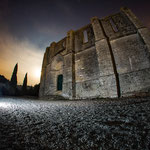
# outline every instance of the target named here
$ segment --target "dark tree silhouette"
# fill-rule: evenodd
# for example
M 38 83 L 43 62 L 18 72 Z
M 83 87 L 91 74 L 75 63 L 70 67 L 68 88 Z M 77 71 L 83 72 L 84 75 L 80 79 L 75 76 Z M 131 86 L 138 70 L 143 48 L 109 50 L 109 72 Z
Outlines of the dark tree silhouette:
M 22 89 L 23 94 L 24 96 L 27 92 L 27 74 L 26 72 L 24 79 Z
M 16 88 L 17 86 L 17 75 L 18 67 L 18 63 L 17 63 L 14 68 L 11 79 L 10 83 L 13 88 Z

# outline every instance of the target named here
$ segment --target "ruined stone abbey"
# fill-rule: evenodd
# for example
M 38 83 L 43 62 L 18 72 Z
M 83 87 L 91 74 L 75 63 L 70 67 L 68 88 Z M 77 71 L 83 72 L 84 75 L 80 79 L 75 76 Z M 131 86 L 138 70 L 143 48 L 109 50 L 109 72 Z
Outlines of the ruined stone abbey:
M 55 42 L 51 43 L 50 47 L 47 47 L 44 56 L 42 68 L 39 97 L 48 96 L 59 95 L 69 99 L 92 98 L 98 97 L 102 98 L 111 97 L 120 97 L 131 96 L 142 93 L 148 93 L 150 90 L 150 31 L 144 26 L 140 22 L 130 9 L 126 8 L 121 8 L 120 12 L 101 19 L 94 17 L 91 19 L 91 23 L 85 26 L 80 29 L 75 31 L 71 30 L 67 33 L 67 36 L 60 41 L 56 43 Z

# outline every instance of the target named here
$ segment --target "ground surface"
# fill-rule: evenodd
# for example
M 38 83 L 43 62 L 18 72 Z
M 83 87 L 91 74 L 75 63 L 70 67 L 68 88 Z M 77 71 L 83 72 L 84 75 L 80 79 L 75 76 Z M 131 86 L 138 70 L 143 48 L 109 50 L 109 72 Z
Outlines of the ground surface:
M 150 146 L 150 98 L 129 99 L 120 101 L 112 100 L 90 101 L 67 101 L 69 102 L 61 101 L 40 101 L 20 99 L 6 98 L 0 98 L 0 150 L 20 150 L 24 149 L 29 150 L 84 150 L 130 150 L 149 150 Z

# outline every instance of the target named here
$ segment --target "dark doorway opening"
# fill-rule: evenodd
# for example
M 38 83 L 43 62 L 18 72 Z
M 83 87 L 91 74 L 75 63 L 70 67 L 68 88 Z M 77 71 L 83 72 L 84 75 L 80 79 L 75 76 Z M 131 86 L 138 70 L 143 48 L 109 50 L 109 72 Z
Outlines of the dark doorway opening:
M 59 76 L 58 74 L 57 81 L 57 91 L 62 91 L 63 83 L 63 75 L 61 73 Z

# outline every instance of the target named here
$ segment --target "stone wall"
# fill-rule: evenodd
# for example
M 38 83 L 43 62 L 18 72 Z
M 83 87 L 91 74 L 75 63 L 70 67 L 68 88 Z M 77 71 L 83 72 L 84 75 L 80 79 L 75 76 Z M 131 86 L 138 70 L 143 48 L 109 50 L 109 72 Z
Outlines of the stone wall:
M 142 25 L 142 24 L 132 12 L 127 8 L 121 8 L 119 13 L 114 14 L 101 19 L 94 17 L 91 19 L 91 23 L 87 25 L 76 31 L 70 30 L 67 34 L 67 36 L 57 43 L 53 42 L 46 50 L 43 61 L 41 79 L 40 90 L 39 97 L 45 96 L 60 95 L 67 98 L 73 99 L 101 97 L 116 97 L 136 95 L 138 93 L 149 92 L 150 88 L 150 33 L 148 29 Z M 63 87 L 62 91 L 57 91 L 57 79 L 59 74 L 63 74 Z

